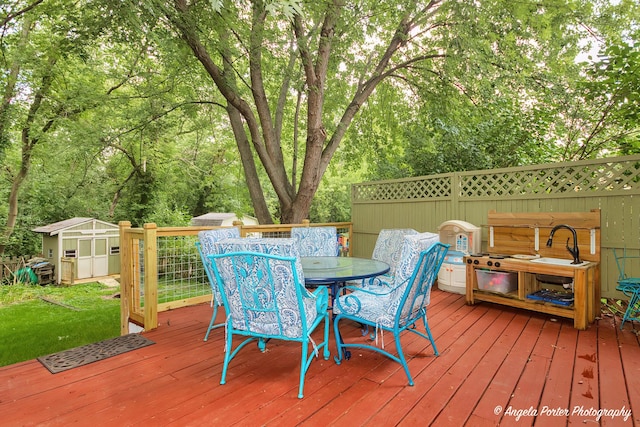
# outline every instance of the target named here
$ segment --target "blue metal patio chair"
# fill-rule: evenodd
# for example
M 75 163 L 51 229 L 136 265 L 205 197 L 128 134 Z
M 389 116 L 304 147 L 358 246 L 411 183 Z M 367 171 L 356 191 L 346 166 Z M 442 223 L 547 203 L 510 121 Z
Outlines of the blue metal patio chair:
M 352 288 L 352 292 L 337 298 L 334 310 L 337 315 L 334 320 L 334 329 L 338 353 L 334 361 L 340 365 L 343 355 L 346 359 L 350 358 L 349 348 L 361 348 L 375 351 L 401 364 L 407 376 L 409 385 L 414 385 L 401 344 L 401 334 L 406 330 L 429 340 L 435 355 L 439 354 L 427 322 L 427 307 L 430 301 L 430 292 L 449 246 L 437 241 L 438 236 L 429 233 L 405 236 L 402 252 L 402 256 L 391 288 L 370 287 Z M 361 342 L 344 342 L 339 330 L 339 324 L 344 318 L 375 328 L 374 337 L 376 345 L 372 345 Z M 397 356 L 384 349 L 384 331 L 392 332 L 394 338 Z M 417 329 L 416 322 L 421 319 L 426 333 Z M 381 337 L 381 347 L 377 346 L 379 333 Z
M 220 384 L 225 384 L 229 364 L 242 348 L 252 341 L 256 341 L 260 350 L 265 351 L 267 342 L 272 338 L 300 342 L 302 349 L 298 398 L 303 397 L 305 375 L 314 357 L 322 349 L 324 360 L 329 359 L 328 338 L 329 331 L 328 292 L 324 286 L 311 293 L 305 288 L 302 268 L 295 243 L 292 239 L 227 239 L 217 243 L 217 253 L 209 256 L 227 315 L 225 354 Z M 323 341 L 316 345 L 309 336 L 323 320 L 324 324 Z M 233 349 L 233 336 L 247 337 Z M 310 344 L 313 350 L 309 355 Z
M 214 274 L 207 256 L 214 253 L 215 249 L 214 244 L 222 239 L 231 238 L 240 238 L 240 230 L 236 227 L 231 228 L 224 228 L 201 231 L 198 234 L 199 241 L 195 243 L 199 253 L 212 290 L 212 298 L 211 303 L 213 311 L 210 323 L 203 341 L 207 341 L 211 330 L 225 325 L 224 323 L 214 324 L 218 312 L 218 308 L 222 305 L 222 301 L 218 287 L 215 280 Z
M 628 320 L 632 320 L 640 321 L 640 277 L 629 277 L 626 268 L 626 262 L 630 259 L 640 259 L 640 255 L 627 255 L 626 247 L 621 255 L 617 253 L 615 247 L 613 251 L 619 273 L 618 282 L 616 289 L 622 292 L 629 298 L 628 305 L 623 317 L 620 327 L 622 331 L 625 322 Z
M 318 226 L 316 227 L 291 227 L 291 238 L 295 240 L 298 246 L 299 253 L 301 257 L 314 256 L 339 256 L 339 245 L 337 231 L 336 227 L 330 226 Z

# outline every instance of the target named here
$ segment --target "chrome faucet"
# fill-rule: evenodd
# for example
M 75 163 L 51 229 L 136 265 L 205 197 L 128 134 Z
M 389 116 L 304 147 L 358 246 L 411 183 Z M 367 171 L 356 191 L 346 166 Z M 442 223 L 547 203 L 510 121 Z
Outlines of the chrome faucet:
M 568 225 L 564 224 L 559 224 L 552 229 L 546 244 L 547 247 L 551 247 L 554 234 L 555 234 L 556 230 L 563 228 L 568 230 L 572 232 L 573 238 L 573 249 L 569 245 L 569 238 L 567 239 L 566 248 L 573 257 L 573 261 L 572 264 L 580 264 L 579 251 L 577 240 L 577 235 L 576 230 L 572 227 Z

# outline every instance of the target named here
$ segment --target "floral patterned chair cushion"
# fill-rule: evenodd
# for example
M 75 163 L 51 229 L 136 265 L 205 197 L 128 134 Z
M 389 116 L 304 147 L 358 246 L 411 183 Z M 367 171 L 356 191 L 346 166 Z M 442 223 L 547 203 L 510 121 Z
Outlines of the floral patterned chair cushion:
M 390 265 L 390 270 L 388 273 L 389 276 L 393 276 L 401 258 L 401 254 L 405 236 L 419 234 L 415 229 L 383 229 L 379 232 L 372 255 L 372 259 L 382 261 Z
M 309 329 L 321 311 L 322 302 L 304 287 L 304 276 L 296 244 L 293 239 L 271 238 L 233 238 L 216 242 L 216 253 L 223 254 L 238 252 L 248 252 L 273 255 L 295 259 L 291 261 L 272 259 L 259 261 L 256 256 L 221 258 L 215 260 L 222 282 L 226 298 L 230 305 L 226 309 L 232 321 L 234 329 L 247 331 L 258 334 L 296 338 L 303 336 L 304 331 Z
M 386 263 L 390 266 L 390 270 L 384 275 L 363 281 L 363 285 L 392 286 L 394 276 L 402 255 L 402 250 L 405 236 L 419 234 L 415 229 L 382 229 L 379 233 L 372 255 L 372 259 L 382 261 Z
M 196 245 L 212 290 L 212 302 L 213 312 L 211 320 L 203 341 L 207 341 L 211 330 L 224 325 L 223 323 L 215 324 L 215 320 L 217 316 L 218 308 L 222 305 L 222 301 L 212 268 L 209 260 L 207 256 L 214 253 L 216 249 L 213 245 L 219 241 L 228 238 L 240 238 L 240 230 L 236 227 L 224 228 L 200 231 L 198 234 L 198 241 Z
M 334 308 L 334 313 L 337 314 L 343 311 L 347 314 L 355 315 L 390 328 L 394 326 L 396 313 L 403 300 L 404 293 L 411 280 L 419 261 L 421 252 L 425 251 L 439 241 L 439 235 L 427 232 L 423 233 L 417 233 L 404 236 L 400 259 L 390 289 L 379 291 L 371 290 L 374 288 L 366 288 L 362 290 L 356 289 L 351 293 L 340 297 Z M 409 301 L 417 291 L 424 291 L 424 307 L 430 303 L 430 286 L 426 289 L 421 289 L 417 286 L 413 287 L 408 297 Z M 413 311 L 413 307 L 403 307 L 403 318 L 405 321 L 408 315 Z M 359 299 L 359 310 L 355 310 L 352 303 Z
M 339 245 L 336 227 L 330 226 L 321 226 L 317 227 L 291 227 L 291 236 L 297 243 L 300 256 L 337 256 L 339 253 Z

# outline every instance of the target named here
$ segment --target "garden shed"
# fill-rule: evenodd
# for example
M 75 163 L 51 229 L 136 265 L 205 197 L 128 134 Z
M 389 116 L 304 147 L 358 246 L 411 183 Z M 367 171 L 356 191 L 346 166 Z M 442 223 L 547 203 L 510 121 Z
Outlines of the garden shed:
M 118 225 L 91 218 L 77 217 L 35 228 L 34 232 L 42 234 L 42 247 L 43 257 L 55 266 L 56 283 L 67 282 L 77 279 L 81 279 L 106 276 L 120 273 L 120 260 L 119 229 Z
M 191 219 L 191 226 L 232 226 L 235 221 L 241 221 L 245 225 L 258 225 L 258 220 L 254 217 L 246 215 L 239 217 L 233 213 L 208 213 Z

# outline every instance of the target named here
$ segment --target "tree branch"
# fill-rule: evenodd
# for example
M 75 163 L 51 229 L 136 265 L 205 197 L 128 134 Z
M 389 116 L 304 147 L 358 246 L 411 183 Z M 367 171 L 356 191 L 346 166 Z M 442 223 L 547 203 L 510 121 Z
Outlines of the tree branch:
M 9 21 L 15 18 L 28 12 L 44 1 L 45 0 L 36 0 L 31 4 L 29 5 L 24 8 L 13 13 L 9 13 L 5 18 L 0 21 L 0 27 L 2 27 L 6 25 Z

